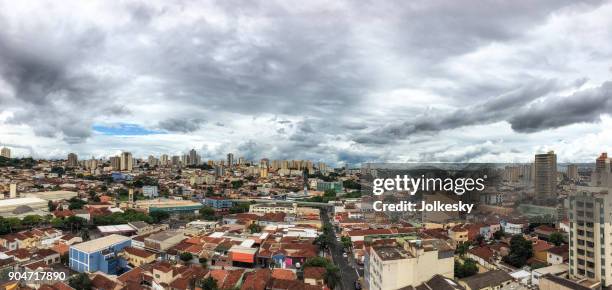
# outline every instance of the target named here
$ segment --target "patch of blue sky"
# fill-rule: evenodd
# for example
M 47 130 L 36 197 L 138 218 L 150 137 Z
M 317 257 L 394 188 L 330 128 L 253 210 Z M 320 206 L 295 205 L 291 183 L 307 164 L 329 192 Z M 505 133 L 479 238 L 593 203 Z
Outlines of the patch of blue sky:
M 93 125 L 92 129 L 97 132 L 105 135 L 120 136 L 137 136 L 146 135 L 161 134 L 165 134 L 165 132 L 156 130 L 152 130 L 148 129 L 136 124 L 124 123 L 120 123 L 116 124 L 106 125 L 97 124 Z

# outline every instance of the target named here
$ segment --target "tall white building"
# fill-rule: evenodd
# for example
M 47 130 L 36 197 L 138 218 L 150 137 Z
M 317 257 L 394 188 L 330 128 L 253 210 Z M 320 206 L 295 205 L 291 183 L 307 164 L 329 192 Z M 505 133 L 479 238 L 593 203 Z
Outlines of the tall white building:
M 612 187 L 612 170 L 611 161 L 608 157 L 607 153 L 601 153 L 601 155 L 596 159 L 596 163 L 595 170 L 592 174 L 591 179 L 591 185 L 594 186 L 608 187 Z
M 77 154 L 73 153 L 69 153 L 67 157 L 67 161 L 66 166 L 69 167 L 77 167 L 78 165 L 78 158 Z
M 164 154 L 160 156 L 160 162 L 162 166 L 167 166 L 169 162 L 169 158 L 167 154 Z
M 608 288 L 612 286 L 612 184 L 602 184 L 594 179 L 594 184 L 600 186 L 578 186 L 575 192 L 569 196 L 569 208 L 568 213 L 570 222 L 569 231 L 569 273 L 571 278 L 580 279 L 585 279 L 595 282 L 601 282 L 603 288 Z M 602 154 L 596 161 L 596 168 L 594 176 L 600 177 L 596 173 L 608 173 L 609 167 L 609 161 L 606 154 Z
M 557 175 L 557 160 L 556 155 L 553 150 L 547 153 L 543 154 L 536 154 L 534 163 L 535 169 L 535 178 L 534 183 L 536 198 L 539 199 L 543 199 L 557 196 L 556 195 Z
M 577 192 L 569 197 L 570 238 L 569 265 L 569 269 L 570 277 L 577 279 L 587 279 L 593 281 L 601 281 L 603 287 L 612 286 L 612 193 L 608 188 L 606 192 L 600 187 L 582 187 L 578 186 Z
M 11 150 L 9 148 L 5 147 L 3 147 L 0 151 L 0 156 L 7 158 L 11 158 Z
M 148 158 L 147 162 L 151 168 L 152 167 L 159 165 L 158 164 L 158 159 L 151 155 Z
M 124 171 L 132 171 L 133 169 L 133 158 L 131 153 L 129 152 L 122 152 L 120 158 L 121 164 L 121 170 Z
M 191 149 L 189 152 L 188 159 L 187 157 L 186 164 L 189 165 L 199 165 L 200 161 L 200 158 L 195 149 Z

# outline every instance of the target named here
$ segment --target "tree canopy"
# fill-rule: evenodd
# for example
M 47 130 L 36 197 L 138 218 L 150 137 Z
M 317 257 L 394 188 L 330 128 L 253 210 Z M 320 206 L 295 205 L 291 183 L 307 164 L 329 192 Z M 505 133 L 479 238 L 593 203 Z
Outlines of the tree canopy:
M 532 243 L 524 238 L 522 235 L 516 235 L 511 238 L 510 244 L 510 252 L 508 256 L 504 257 L 504 261 L 509 264 L 515 267 L 519 268 L 526 265 L 528 259 L 532 257 L 533 255 Z

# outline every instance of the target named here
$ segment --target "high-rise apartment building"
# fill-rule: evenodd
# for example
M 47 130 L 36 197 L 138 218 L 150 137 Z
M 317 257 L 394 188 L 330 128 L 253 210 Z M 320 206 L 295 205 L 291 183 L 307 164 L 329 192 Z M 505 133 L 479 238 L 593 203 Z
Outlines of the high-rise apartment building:
M 579 186 L 577 190 L 573 195 L 569 196 L 569 208 L 568 213 L 570 221 L 569 252 L 569 273 L 571 278 L 578 279 L 587 279 L 593 281 L 601 281 L 603 287 L 612 286 L 612 193 L 609 188 L 607 192 L 602 192 L 602 187 L 583 187 Z
M 608 157 L 607 153 L 602 153 L 596 160 L 595 169 L 591 177 L 591 186 L 608 187 L 612 187 L 612 178 L 611 161 Z
M 11 150 L 9 148 L 5 147 L 3 147 L 0 151 L 0 156 L 7 158 L 11 158 Z
M 158 159 L 151 155 L 149 156 L 148 157 L 147 162 L 151 168 L 152 167 L 159 165 L 158 164 Z
M 171 160 L 172 166 L 180 166 L 181 164 L 181 158 L 182 157 L 174 155 L 176 156 L 172 156 Z
M 265 159 L 261 159 L 260 164 L 260 177 L 263 178 L 267 178 L 268 174 L 269 166 L 269 160 L 264 158 Z
M 85 163 L 85 167 L 90 170 L 95 170 L 97 168 L 98 164 L 98 160 L 92 157 L 91 159 L 86 161 Z
M 232 153 L 228 153 L 227 156 L 227 166 L 231 168 L 234 164 L 234 155 Z
M 610 160 L 606 152 L 602 153 L 601 154 L 596 160 L 595 172 L 606 172 L 606 173 L 611 171 Z
M 567 167 L 567 173 L 566 171 L 567 177 L 567 178 L 573 181 L 579 181 L 578 166 L 574 164 L 569 164 Z
M 557 174 L 557 160 L 556 155 L 553 150 L 547 153 L 543 154 L 536 154 L 534 163 L 535 169 L 535 175 L 534 182 L 536 198 L 540 200 L 556 196 Z
M 199 157 L 196 150 L 195 149 L 191 149 L 189 152 L 188 159 L 187 157 L 186 164 L 191 165 L 198 165 L 199 163 Z
M 129 152 L 122 152 L 120 158 L 121 156 L 121 170 L 124 171 L 132 171 L 133 169 L 133 158 L 131 153 Z
M 167 166 L 169 162 L 169 158 L 167 154 L 164 154 L 160 156 L 160 165 L 163 166 Z
M 77 167 L 78 165 L 78 158 L 77 154 L 73 153 L 69 153 L 67 157 L 66 167 Z
M 318 170 L 322 173 L 326 173 L 327 171 L 327 165 L 323 162 L 319 162 L 317 165 Z
M 112 170 L 121 170 L 121 158 L 117 156 L 114 156 L 109 158 Z

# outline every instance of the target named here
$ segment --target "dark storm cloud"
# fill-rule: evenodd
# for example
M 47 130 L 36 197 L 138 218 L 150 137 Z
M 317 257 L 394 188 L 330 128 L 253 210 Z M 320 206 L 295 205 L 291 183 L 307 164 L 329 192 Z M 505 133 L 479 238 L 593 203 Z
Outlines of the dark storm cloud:
M 569 96 L 558 96 L 532 104 L 524 109 L 509 120 L 513 130 L 526 133 L 539 131 L 547 129 L 556 128 L 576 123 L 590 123 L 599 121 L 602 114 L 610 114 L 612 111 L 612 82 L 606 82 L 599 87 L 579 92 Z
M 453 1 L 436 0 L 432 1 L 392 1 L 386 2 L 372 1 L 366 9 L 377 17 L 387 17 L 390 27 L 398 36 L 394 45 L 400 54 L 408 51 L 423 58 L 439 61 L 440 59 L 469 52 L 487 43 L 508 41 L 520 37 L 532 26 L 545 21 L 550 14 L 571 5 L 578 6 L 583 5 L 585 9 L 601 4 L 604 1 L 583 1 L 579 3 L 571 0 L 556 0 L 534 1 L 525 0 L 511 1 Z
M 511 116 L 520 108 L 529 102 L 564 88 L 564 86 L 553 80 L 544 80 L 536 79 L 521 87 L 497 96 L 493 96 L 481 102 L 474 105 L 456 109 L 452 111 L 448 112 L 431 111 L 412 119 L 389 125 L 365 134 L 361 134 L 354 138 L 354 141 L 365 144 L 385 144 L 392 143 L 407 138 L 412 135 L 426 133 L 436 133 L 440 131 L 458 128 L 466 126 L 484 124 L 502 121 Z
M 470 162 L 476 160 L 481 157 L 488 155 L 496 155 L 500 154 L 499 149 L 495 147 L 492 143 L 486 143 L 482 144 L 472 145 L 465 146 L 458 152 L 449 153 L 450 150 L 457 149 L 457 146 L 450 146 L 442 150 L 428 150 L 419 154 L 419 160 L 427 160 L 433 162 Z
M 358 123 L 349 123 L 342 125 L 342 128 L 350 130 L 362 130 L 367 128 L 367 125 Z
M 129 110 L 115 104 L 104 98 L 105 88 L 109 83 L 90 74 L 74 69 L 79 60 L 105 38 L 104 33 L 96 29 L 86 29 L 73 35 L 66 31 L 66 39 L 56 39 L 43 35 L 25 34 L 16 39 L 4 32 L 0 32 L 0 77 L 10 85 L 15 93 L 12 99 L 5 95 L 0 95 L 0 99 L 6 108 L 18 107 L 13 116 L 7 120 L 9 123 L 30 125 L 37 135 L 45 137 L 61 137 L 68 143 L 80 143 L 91 136 L 91 122 L 97 113 L 89 109 L 99 110 L 110 115 L 126 114 Z M 64 41 L 71 44 L 66 45 Z
M 188 133 L 193 132 L 201 128 L 201 127 L 206 121 L 202 119 L 191 119 L 175 118 L 171 118 L 163 121 L 159 122 L 158 127 L 161 129 L 172 132 Z

